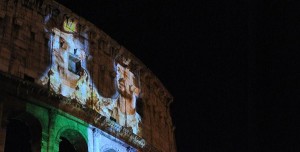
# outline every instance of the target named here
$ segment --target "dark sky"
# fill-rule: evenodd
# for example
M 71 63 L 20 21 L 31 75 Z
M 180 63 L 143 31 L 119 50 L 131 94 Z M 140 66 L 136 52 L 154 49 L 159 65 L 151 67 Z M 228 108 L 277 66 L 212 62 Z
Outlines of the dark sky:
M 218 0 L 177 1 L 173 0 L 100 0 L 93 1 L 75 0 L 57 0 L 75 12 L 93 23 L 134 54 L 157 76 L 174 97 L 174 101 L 171 107 L 173 121 L 176 127 L 175 132 L 178 152 L 195 151 L 215 152 L 234 151 L 240 152 L 249 151 L 299 151 L 299 136 L 295 135 L 295 131 L 300 129 L 294 118 L 298 107 L 295 101 L 300 100 L 299 83 L 300 71 L 299 56 L 300 46 L 298 41 L 300 37 L 300 15 L 297 9 L 300 3 L 293 0 L 286 1 L 270 0 L 264 2 L 256 1 L 242 1 L 234 0 L 230 1 Z

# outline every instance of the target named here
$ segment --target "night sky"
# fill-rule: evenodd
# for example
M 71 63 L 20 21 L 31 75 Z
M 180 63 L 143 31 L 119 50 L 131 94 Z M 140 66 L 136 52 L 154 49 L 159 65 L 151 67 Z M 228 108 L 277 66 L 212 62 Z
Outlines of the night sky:
M 296 121 L 298 106 L 296 101 L 300 100 L 299 84 L 300 72 L 299 55 L 300 47 L 299 43 L 300 33 L 300 14 L 297 10 L 300 3 L 292 0 L 287 1 L 269 0 L 264 3 L 257 1 L 238 1 L 210 0 L 186 1 L 164 0 L 100 0 L 94 1 L 74 0 L 57 0 L 78 14 L 93 23 L 130 51 L 144 63 L 161 81 L 174 97 L 174 101 L 171 106 L 173 121 L 176 127 L 175 132 L 178 152 L 195 151 L 213 152 L 234 151 L 240 152 L 251 151 L 299 151 L 299 141 L 300 136 L 295 134 L 300 127 Z

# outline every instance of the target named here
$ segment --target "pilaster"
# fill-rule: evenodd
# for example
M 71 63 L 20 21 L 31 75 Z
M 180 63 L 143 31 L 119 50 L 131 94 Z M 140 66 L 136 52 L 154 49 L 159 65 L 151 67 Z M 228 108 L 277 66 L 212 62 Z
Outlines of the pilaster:
M 53 109 L 50 109 L 49 112 L 49 116 L 48 133 L 48 152 L 58 152 L 59 150 L 59 146 L 60 140 L 57 141 L 56 138 L 56 134 L 54 133 L 55 129 L 55 121 L 57 113 L 58 113 L 57 110 Z
M 6 133 L 6 129 L 1 127 L 0 128 L 0 152 L 4 152 L 5 147 Z
M 3 101 L 0 100 L 0 152 L 4 152 L 5 145 L 6 135 L 6 126 L 5 126 L 2 124 L 3 120 Z
M 48 145 L 49 141 L 49 137 L 48 133 L 44 132 L 42 132 L 42 136 L 41 147 L 41 152 L 47 152 Z

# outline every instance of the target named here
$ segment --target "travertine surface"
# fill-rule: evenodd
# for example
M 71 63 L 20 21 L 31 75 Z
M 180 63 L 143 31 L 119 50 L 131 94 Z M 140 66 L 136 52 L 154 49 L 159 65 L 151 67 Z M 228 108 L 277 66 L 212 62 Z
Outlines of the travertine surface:
M 115 92 L 114 82 L 116 74 L 114 68 L 114 63 L 125 59 L 130 60 L 128 67 L 132 73 L 139 75 L 142 90 L 141 94 L 143 111 L 138 112 L 142 115 L 142 127 L 143 133 L 142 137 L 149 143 L 161 151 L 171 152 L 176 151 L 173 129 L 170 113 L 170 104 L 172 101 L 172 97 L 155 75 L 138 59 L 125 48 L 116 42 L 101 30 L 91 23 L 73 13 L 68 9 L 61 5 L 51 0 L 34 0 L 30 1 L 22 0 L 17 1 L 13 0 L 0 0 L 0 71 L 28 80 L 37 82 L 48 67 L 50 63 L 50 57 L 48 44 L 50 36 L 45 29 L 60 25 L 64 17 L 76 18 L 79 22 L 80 27 L 79 35 L 89 43 L 90 53 L 93 59 L 87 62 L 87 67 L 96 86 L 101 92 L 104 97 L 111 97 Z M 50 14 L 55 17 L 51 20 L 45 27 L 45 17 Z M 6 133 L 0 130 L 1 135 Z

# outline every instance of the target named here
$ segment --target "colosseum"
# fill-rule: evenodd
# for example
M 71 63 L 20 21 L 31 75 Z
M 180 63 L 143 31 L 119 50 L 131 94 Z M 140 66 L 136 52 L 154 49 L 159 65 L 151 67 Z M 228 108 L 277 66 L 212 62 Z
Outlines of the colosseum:
M 77 15 L 67 8 L 53 0 L 0 0 L 0 111 L 0 151 L 11 152 L 56 152 L 60 151 L 95 152 L 176 152 L 176 147 L 170 110 L 170 105 L 173 101 L 173 97 L 154 74 L 137 58 L 129 51 L 92 23 Z

